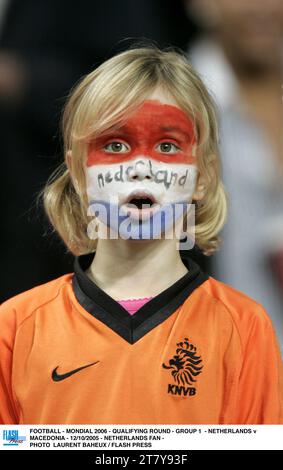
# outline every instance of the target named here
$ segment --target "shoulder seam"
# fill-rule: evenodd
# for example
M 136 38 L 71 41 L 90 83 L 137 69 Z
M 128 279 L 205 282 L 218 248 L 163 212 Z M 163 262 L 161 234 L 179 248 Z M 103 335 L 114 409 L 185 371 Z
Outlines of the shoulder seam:
M 16 331 L 15 330 L 14 342 L 15 344 L 16 337 L 21 327 L 22 327 L 26 320 L 28 320 L 37 310 L 39 308 L 51 302 L 57 298 L 63 286 L 67 284 L 67 282 L 64 282 L 58 289 L 57 294 L 47 301 L 39 305 L 33 310 L 32 310 L 28 316 L 24 318 L 22 322 L 18 325 Z M 12 377 L 11 383 L 11 387 L 14 399 L 17 405 L 19 412 L 19 418 L 24 415 L 23 414 L 22 408 L 21 406 L 14 388 L 13 378 L 14 362 L 12 358 L 12 370 L 11 379 Z M 14 306 L 13 309 L 16 313 L 16 309 Z
M 212 293 L 207 292 L 205 288 L 203 288 L 203 289 L 207 295 L 223 307 L 229 316 L 234 327 L 236 331 L 238 337 L 241 350 L 241 367 L 237 371 L 237 367 L 234 368 L 233 374 L 233 378 L 230 383 L 230 387 L 228 396 L 230 396 L 231 391 L 233 387 L 235 384 L 237 375 L 242 367 L 243 363 L 244 353 L 244 348 L 242 338 L 238 327 L 227 305 L 220 299 L 210 294 Z M 221 411 L 220 420 L 220 424 L 223 420 L 223 415 L 225 407 L 229 399 L 228 397 L 226 400 L 224 398 L 223 406 Z M 225 406 L 224 405 L 225 402 Z
M 207 292 L 205 288 L 203 286 L 203 289 L 208 296 L 218 303 L 220 303 L 225 309 L 229 315 L 234 326 L 237 332 L 241 346 L 241 351 L 243 357 L 244 350 L 241 335 L 237 325 L 227 305 L 220 299 L 216 297 L 215 297 L 208 292 Z
M 24 323 L 27 320 L 40 308 L 46 305 L 56 299 L 59 295 L 61 290 L 68 282 L 65 282 L 59 286 L 58 290 L 55 295 L 46 301 L 38 305 L 29 313 L 27 317 L 25 317 L 17 327 L 16 333 L 19 329 Z M 18 310 L 14 307 L 13 310 L 16 311 Z

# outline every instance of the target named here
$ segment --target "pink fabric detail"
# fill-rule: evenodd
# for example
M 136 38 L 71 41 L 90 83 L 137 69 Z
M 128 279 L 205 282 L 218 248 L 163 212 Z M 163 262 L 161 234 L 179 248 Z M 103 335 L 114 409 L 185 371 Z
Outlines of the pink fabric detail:
M 118 302 L 123 308 L 127 310 L 130 315 L 132 315 L 138 311 L 143 305 L 153 298 L 154 297 L 146 297 L 148 298 L 134 299 L 130 299 L 118 301 Z

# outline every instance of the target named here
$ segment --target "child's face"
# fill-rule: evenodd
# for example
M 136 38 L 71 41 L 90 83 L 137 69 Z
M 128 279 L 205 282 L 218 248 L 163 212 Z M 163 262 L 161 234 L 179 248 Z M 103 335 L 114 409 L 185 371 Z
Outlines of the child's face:
M 106 224 L 119 233 L 123 237 L 126 225 L 125 221 L 131 222 L 131 238 L 140 239 L 147 238 L 156 238 L 171 227 L 175 221 L 183 215 L 185 207 L 191 202 L 196 184 L 197 169 L 195 152 L 196 140 L 192 121 L 178 106 L 175 101 L 160 91 L 155 91 L 135 114 L 130 116 L 124 126 L 91 142 L 88 148 L 87 164 L 85 168 L 89 203 L 97 210 L 100 205 L 106 209 L 108 219 Z M 104 212 L 104 216 L 99 214 L 98 219 L 106 223 L 106 216 Z

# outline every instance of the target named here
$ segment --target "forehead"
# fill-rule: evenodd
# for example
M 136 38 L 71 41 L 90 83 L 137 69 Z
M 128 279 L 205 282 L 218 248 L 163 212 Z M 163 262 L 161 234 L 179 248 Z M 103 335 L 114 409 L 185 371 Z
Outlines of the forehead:
M 148 126 L 159 127 L 160 130 L 169 131 L 173 127 L 178 127 L 186 131 L 192 127 L 192 121 L 181 108 L 175 105 L 165 103 L 155 100 L 146 100 L 136 111 L 125 120 L 123 125 L 119 127 L 126 130 L 129 129 L 147 126 L 149 132 L 151 128 Z
M 180 136 L 193 138 L 195 135 L 194 124 L 191 118 L 178 106 L 161 102 L 156 100 L 146 100 L 140 107 L 129 116 L 125 116 L 122 123 L 112 126 L 105 132 L 108 136 L 114 133 L 133 135 L 139 134 L 140 136 L 153 135 L 153 134 L 157 136 L 162 133 L 178 133 Z
M 169 155 L 163 154 L 156 149 L 156 144 L 162 140 L 167 138 L 174 139 L 174 142 L 180 145 L 180 153 L 170 156 L 170 160 L 174 159 L 175 163 L 192 163 L 196 160 L 193 154 L 193 147 L 197 140 L 192 120 L 186 114 L 182 109 L 174 105 L 163 103 L 153 100 L 147 100 L 120 125 L 115 126 L 110 129 L 104 134 L 90 142 L 88 149 L 88 153 L 87 166 L 100 163 L 116 163 L 131 159 L 142 154 L 147 155 L 160 161 L 168 162 Z M 117 138 L 126 139 L 130 144 L 130 150 L 126 153 L 116 154 L 104 151 L 105 144 L 111 140 L 115 140 Z

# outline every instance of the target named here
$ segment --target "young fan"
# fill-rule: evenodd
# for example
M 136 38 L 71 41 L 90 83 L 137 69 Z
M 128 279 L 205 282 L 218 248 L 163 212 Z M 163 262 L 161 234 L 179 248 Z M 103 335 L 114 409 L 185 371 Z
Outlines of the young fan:
M 214 105 L 200 78 L 182 55 L 169 49 L 162 51 L 155 47 L 141 47 L 121 53 L 107 61 L 83 79 L 71 94 L 64 113 L 65 163 L 45 187 L 44 200 L 47 215 L 67 246 L 75 255 L 74 272 L 18 295 L 2 304 L 0 313 L 1 365 L 0 419 L 2 423 L 117 424 L 282 424 L 282 364 L 272 324 L 262 306 L 240 292 L 203 273 L 196 263 L 180 254 L 178 247 L 185 234 L 192 241 L 194 228 L 196 245 L 208 256 L 219 247 L 218 235 L 226 218 L 226 195 L 221 181 L 217 142 L 218 134 Z M 195 207 L 195 228 L 188 221 L 191 209 Z

